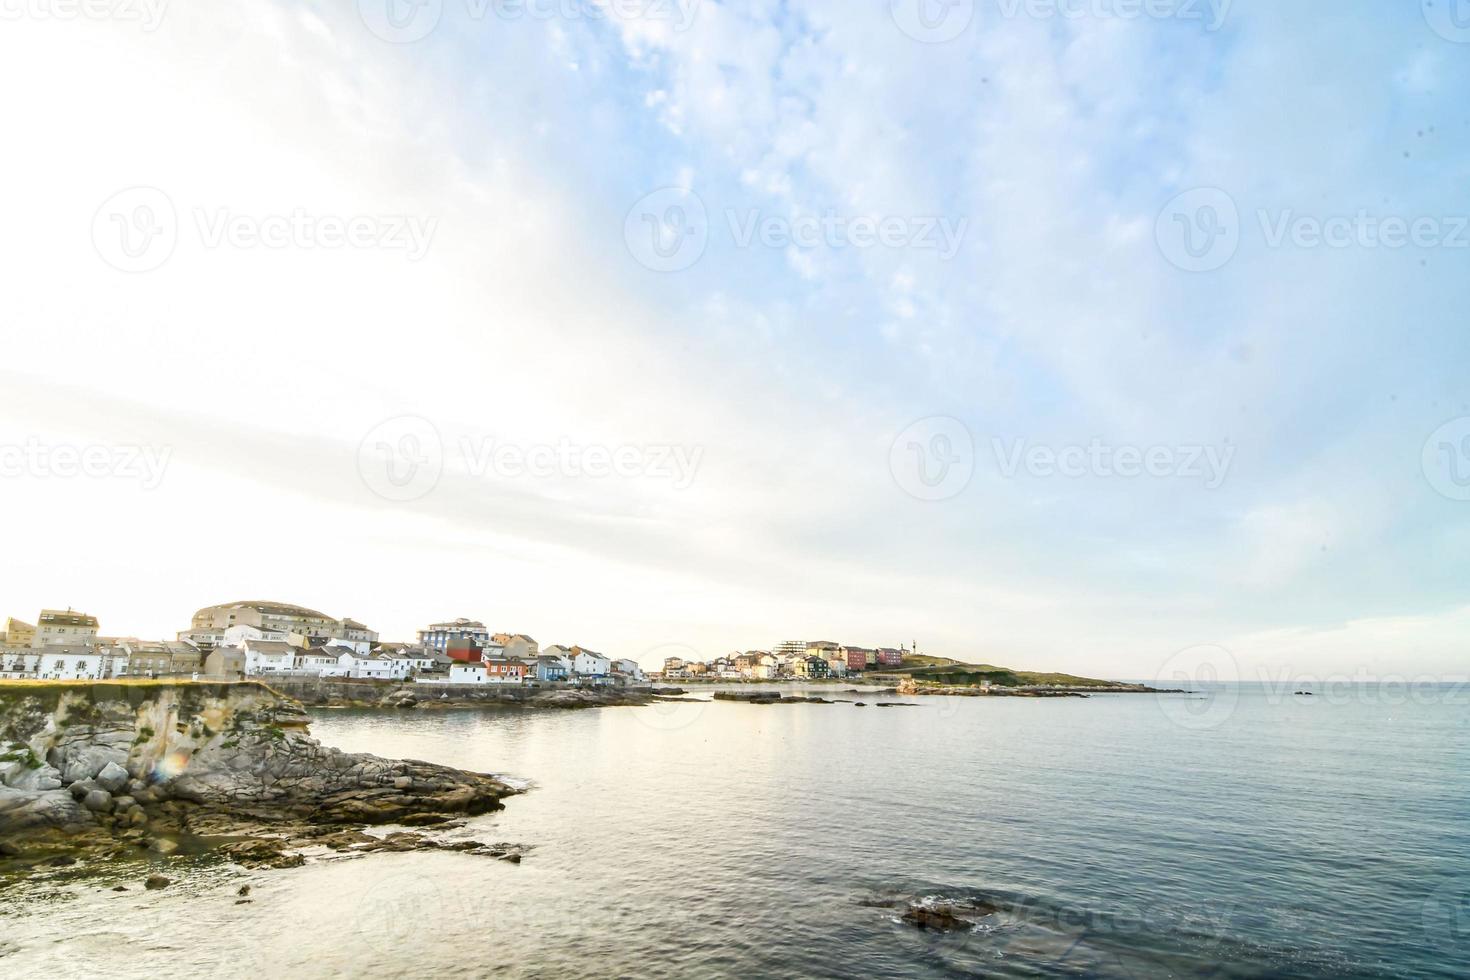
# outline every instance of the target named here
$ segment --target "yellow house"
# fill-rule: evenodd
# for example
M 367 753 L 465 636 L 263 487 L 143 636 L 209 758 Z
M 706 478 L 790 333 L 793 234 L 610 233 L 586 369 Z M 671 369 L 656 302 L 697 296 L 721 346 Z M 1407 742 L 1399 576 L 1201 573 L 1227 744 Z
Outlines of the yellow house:
M 36 630 L 34 626 L 12 618 L 7 618 L 3 640 L 5 645 L 20 647 L 30 647 L 34 639 Z

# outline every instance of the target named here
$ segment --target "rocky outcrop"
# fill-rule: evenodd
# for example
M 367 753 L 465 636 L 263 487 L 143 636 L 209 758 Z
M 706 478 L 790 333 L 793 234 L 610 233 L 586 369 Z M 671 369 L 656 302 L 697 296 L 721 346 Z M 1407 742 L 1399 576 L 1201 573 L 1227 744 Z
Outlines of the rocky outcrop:
M 0 838 L 11 840 L 37 833 L 124 832 L 137 829 L 187 830 L 197 825 L 218 832 L 251 820 L 267 827 L 431 822 L 439 815 L 471 816 L 500 808 L 502 798 L 517 791 L 493 777 L 415 761 L 396 761 L 324 747 L 309 736 L 307 716 L 299 704 L 258 683 L 135 682 L 58 684 L 0 683 Z
M 717 691 L 712 696 L 713 700 L 729 701 L 760 705 L 808 703 L 817 704 L 833 704 L 831 700 L 818 697 L 784 695 L 774 692 L 739 692 Z
M 509 685 L 447 685 L 361 679 L 292 677 L 272 679 L 272 687 L 308 706 L 400 710 L 448 708 L 523 709 L 542 708 L 565 709 L 646 705 L 652 702 L 652 691 L 646 687 L 624 687 L 574 688 L 554 686 Z

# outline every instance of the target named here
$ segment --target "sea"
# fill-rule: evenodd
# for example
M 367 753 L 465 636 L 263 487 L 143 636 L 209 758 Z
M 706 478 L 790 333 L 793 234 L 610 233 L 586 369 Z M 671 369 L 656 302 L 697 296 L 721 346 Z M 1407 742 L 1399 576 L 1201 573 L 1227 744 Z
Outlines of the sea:
M 500 774 L 526 790 L 445 837 L 525 845 L 521 864 L 449 852 L 318 856 L 297 869 L 247 872 L 202 857 L 142 858 L 107 870 L 0 886 L 0 977 L 1096 977 L 1470 977 L 1470 693 L 1463 687 L 1340 687 L 1307 696 L 1260 686 L 1221 685 L 1195 694 L 1115 694 L 1072 699 L 899 697 L 826 685 L 814 690 L 836 704 L 757 705 L 700 699 L 594 710 L 314 711 L 313 735 L 331 746 Z M 910 907 L 974 908 L 973 925 L 950 931 L 919 930 L 901 918 Z M 155 870 L 175 880 L 167 890 L 143 891 L 140 881 Z

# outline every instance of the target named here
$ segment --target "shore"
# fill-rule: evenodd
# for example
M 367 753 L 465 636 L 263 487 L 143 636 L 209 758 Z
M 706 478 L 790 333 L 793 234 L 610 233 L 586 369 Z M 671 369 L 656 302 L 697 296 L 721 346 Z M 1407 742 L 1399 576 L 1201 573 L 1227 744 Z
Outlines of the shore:
M 516 685 L 429 685 L 410 682 L 338 678 L 294 677 L 262 678 L 270 687 L 310 708 L 342 708 L 420 710 L 435 710 L 467 708 L 544 709 L 572 710 L 597 707 L 637 706 L 649 704 L 655 698 L 651 687 L 603 687 L 597 688 L 535 687 Z

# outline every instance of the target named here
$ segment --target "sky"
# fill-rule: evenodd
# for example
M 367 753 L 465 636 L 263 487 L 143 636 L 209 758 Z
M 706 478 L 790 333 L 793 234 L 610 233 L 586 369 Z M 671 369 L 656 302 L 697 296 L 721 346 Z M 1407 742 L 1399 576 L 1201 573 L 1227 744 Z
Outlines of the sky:
M 6 0 L 0 8 L 4 215 L 0 249 L 0 496 L 6 517 L 0 617 L 71 605 L 99 616 L 104 634 L 170 638 L 203 605 L 252 598 L 292 602 L 363 621 L 391 640 L 452 616 L 644 662 L 821 639 L 1092 676 L 1462 676 L 1470 666 L 1470 6 L 1462 0 L 1284 4 L 1266 0 L 747 0 L 190 0 Z

